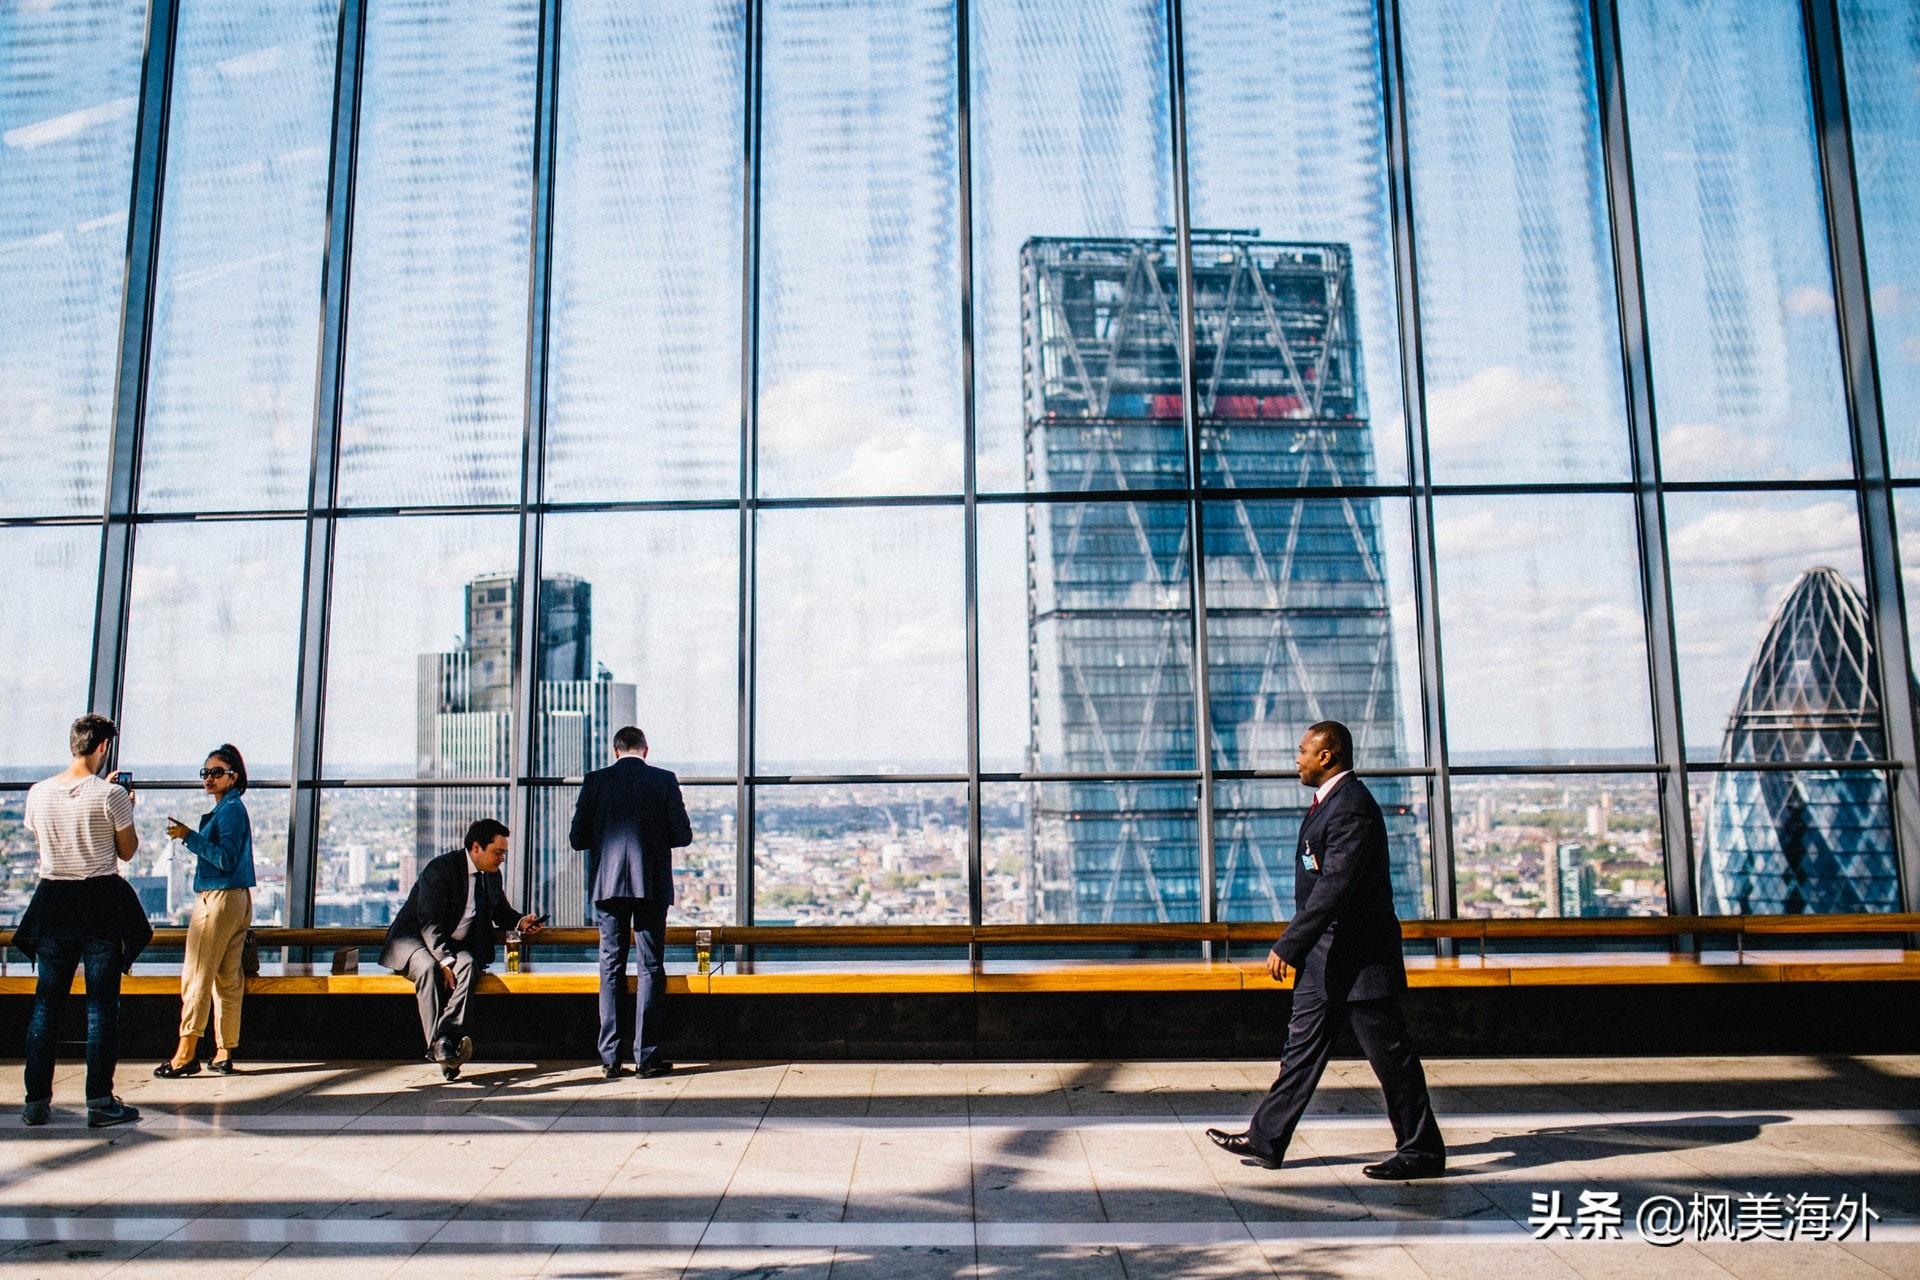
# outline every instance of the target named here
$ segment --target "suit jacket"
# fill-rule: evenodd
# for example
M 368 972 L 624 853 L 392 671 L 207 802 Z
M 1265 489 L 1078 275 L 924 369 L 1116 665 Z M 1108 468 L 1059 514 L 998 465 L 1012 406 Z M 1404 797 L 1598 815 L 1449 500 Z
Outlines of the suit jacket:
M 481 873 L 476 915 L 464 941 L 451 937 L 465 911 L 471 868 L 464 849 L 437 856 L 424 867 L 387 933 L 379 963 L 391 969 L 403 969 L 416 946 L 424 946 L 439 963 L 451 963 L 455 950 L 468 951 L 481 968 L 491 961 L 495 953 L 494 930 L 513 928 L 521 916 L 506 897 L 500 873 Z
M 644 899 L 670 905 L 673 901 L 672 850 L 692 844 L 690 823 L 675 773 L 648 765 L 640 756 L 626 756 L 586 776 L 571 825 L 570 845 L 588 854 L 588 883 L 591 900 L 597 903 L 617 898 Z
M 1318 989 L 1336 1000 L 1378 999 L 1404 990 L 1406 981 L 1399 922 L 1394 911 L 1386 828 L 1380 807 L 1359 777 L 1348 775 L 1302 823 L 1295 864 L 1295 915 L 1271 950 L 1298 972 L 1297 987 Z M 1309 866 L 1309 851 L 1320 869 Z

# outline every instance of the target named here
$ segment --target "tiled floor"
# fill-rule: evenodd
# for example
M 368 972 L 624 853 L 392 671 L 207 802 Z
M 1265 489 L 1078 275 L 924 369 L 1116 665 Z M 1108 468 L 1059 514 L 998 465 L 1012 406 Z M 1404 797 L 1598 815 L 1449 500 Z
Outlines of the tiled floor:
M 1920 1058 L 1434 1060 L 1427 1066 L 1453 1159 L 1446 1178 L 1401 1186 L 1367 1181 L 1359 1168 L 1391 1145 L 1377 1088 L 1363 1062 L 1335 1063 L 1282 1171 L 1245 1166 L 1211 1146 L 1202 1129 L 1242 1121 L 1271 1075 L 1272 1063 L 700 1063 L 662 1080 L 605 1082 L 589 1064 L 475 1063 L 450 1086 L 428 1063 L 254 1063 L 236 1077 L 154 1081 L 145 1062 L 122 1066 L 120 1093 L 148 1113 L 138 1127 L 92 1132 L 81 1125 L 79 1065 L 62 1070 L 54 1125 L 31 1130 L 0 1114 L 0 1271 L 24 1275 L 494 1276 L 1097 1277 L 1639 1277 L 1920 1277 Z M 1865 1200 L 1880 1219 L 1844 1243 L 1695 1237 L 1660 1248 L 1635 1237 L 1635 1208 L 1656 1195 L 1754 1204 L 1767 1195 Z M 1533 1239 L 1534 1195 L 1559 1192 L 1570 1215 L 1584 1192 L 1619 1194 L 1625 1240 Z

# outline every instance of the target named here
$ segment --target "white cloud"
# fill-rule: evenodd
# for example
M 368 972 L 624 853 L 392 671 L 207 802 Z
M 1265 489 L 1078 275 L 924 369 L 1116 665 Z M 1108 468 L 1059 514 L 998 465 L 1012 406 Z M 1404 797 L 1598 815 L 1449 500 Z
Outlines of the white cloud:
M 1493 365 L 1477 371 L 1468 380 L 1430 392 L 1427 400 L 1429 441 L 1437 451 L 1491 445 L 1516 428 L 1534 424 L 1540 416 L 1570 413 L 1578 408 L 1572 389 L 1565 381 L 1551 376 L 1529 374 L 1510 365 Z
M 1787 312 L 1795 317 L 1814 318 L 1831 315 L 1833 311 L 1833 304 L 1830 292 L 1826 289 L 1818 286 L 1804 285 L 1790 291 L 1785 300 Z
M 1824 501 L 1793 510 L 1756 507 L 1712 511 L 1675 531 L 1670 539 L 1673 561 L 1698 566 L 1747 564 L 1784 558 L 1809 567 L 1821 557 L 1838 554 L 1851 558 L 1858 552 L 1858 523 L 1851 505 L 1840 501 Z
M 1717 474 L 1770 473 L 1774 468 L 1775 443 L 1768 439 L 1732 430 L 1713 422 L 1690 422 L 1661 427 L 1659 434 L 1663 467 L 1675 472 L 1708 472 Z
M 1872 289 L 1872 304 L 1876 317 L 1883 319 L 1899 314 L 1906 302 L 1906 292 L 1899 284 L 1883 284 Z
M 1920 336 L 1907 338 L 1901 345 L 1901 349 L 1904 356 L 1909 363 L 1920 364 Z
M 828 492 L 869 494 L 914 493 L 958 489 L 961 475 L 961 441 L 934 432 L 907 418 L 892 414 L 874 404 L 856 378 L 826 370 L 813 370 L 788 379 L 767 391 L 762 403 L 760 432 L 764 449 L 797 458 L 844 458 L 844 464 L 821 485 Z
M 1510 549 L 1514 543 L 1513 531 L 1502 526 L 1492 510 L 1482 509 L 1466 515 L 1437 520 L 1435 526 L 1436 548 L 1442 557 L 1449 559 Z

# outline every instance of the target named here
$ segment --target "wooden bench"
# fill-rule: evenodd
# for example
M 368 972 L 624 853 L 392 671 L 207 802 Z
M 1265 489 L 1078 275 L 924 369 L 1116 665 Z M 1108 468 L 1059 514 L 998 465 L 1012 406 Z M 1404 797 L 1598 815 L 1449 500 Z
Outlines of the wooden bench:
M 667 989 L 673 995 L 949 994 L 1272 990 L 1279 986 L 1265 973 L 1264 954 L 1284 921 L 1081 926 L 965 925 L 848 927 L 676 926 L 668 931 L 670 946 L 692 947 L 710 963 L 673 966 Z M 1412 920 L 1401 925 L 1407 941 L 1473 943 L 1475 955 L 1409 955 L 1409 985 L 1423 988 L 1880 981 L 1920 982 L 1920 951 L 1906 950 L 1893 935 L 1920 933 L 1920 914 L 1891 915 Z M 527 971 L 507 974 L 502 963 L 481 978 L 481 993 L 588 994 L 597 991 L 597 972 L 590 966 L 541 963 L 543 950 L 597 946 L 596 929 L 550 929 L 529 946 Z M 368 972 L 332 973 L 328 966 L 295 962 L 267 965 L 246 987 L 257 995 L 410 994 L 406 978 L 376 969 L 368 959 Z M 1192 959 L 1119 961 L 992 959 L 995 948 L 1190 944 L 1199 955 Z M 965 950 L 967 957 L 945 960 L 792 962 L 725 958 L 725 948 Z M 371 929 L 262 929 L 253 931 L 263 950 L 369 948 L 379 945 L 384 931 Z M 1586 939 L 1728 940 L 1729 946 L 1661 952 L 1571 950 L 1562 945 L 1536 952 L 1487 951 L 1487 945 L 1531 941 L 1559 944 Z M 1885 939 L 1893 944 L 1877 948 L 1750 950 L 1749 938 L 1803 939 L 1818 936 Z M 178 995 L 178 970 L 139 965 L 121 984 L 127 995 Z M 35 980 L 26 965 L 14 965 L 0 980 L 0 994 L 30 994 Z M 156 930 L 154 948 L 178 948 L 184 944 L 184 929 Z M 11 946 L 11 930 L 0 930 L 0 948 Z

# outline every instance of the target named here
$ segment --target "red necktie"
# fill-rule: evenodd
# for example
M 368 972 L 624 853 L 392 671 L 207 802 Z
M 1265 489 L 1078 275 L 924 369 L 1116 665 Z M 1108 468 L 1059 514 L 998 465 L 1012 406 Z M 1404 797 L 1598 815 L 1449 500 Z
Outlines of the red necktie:
M 1320 797 L 1317 792 L 1307 811 L 1307 817 L 1310 818 L 1317 809 L 1320 802 Z

